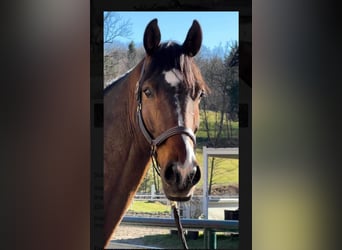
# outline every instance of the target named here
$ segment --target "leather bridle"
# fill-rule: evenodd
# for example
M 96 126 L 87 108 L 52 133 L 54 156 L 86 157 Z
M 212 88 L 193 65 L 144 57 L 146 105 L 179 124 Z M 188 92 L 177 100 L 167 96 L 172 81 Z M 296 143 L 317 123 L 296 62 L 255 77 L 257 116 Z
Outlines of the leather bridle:
M 137 83 L 137 88 L 136 95 L 138 104 L 137 107 L 137 112 L 138 124 L 141 131 L 147 141 L 151 147 L 151 151 L 150 152 L 152 160 L 153 166 L 156 170 L 159 176 L 160 174 L 160 166 L 157 161 L 157 147 L 164 143 L 167 139 L 175 135 L 180 134 L 184 134 L 190 137 L 194 144 L 195 147 L 196 143 L 196 138 L 194 132 L 190 129 L 183 126 L 176 126 L 169 129 L 165 131 L 155 138 L 154 139 L 152 135 L 147 129 L 143 119 L 142 112 L 142 79 L 144 72 L 145 65 L 145 61 L 144 61 L 142 69 L 139 80 Z

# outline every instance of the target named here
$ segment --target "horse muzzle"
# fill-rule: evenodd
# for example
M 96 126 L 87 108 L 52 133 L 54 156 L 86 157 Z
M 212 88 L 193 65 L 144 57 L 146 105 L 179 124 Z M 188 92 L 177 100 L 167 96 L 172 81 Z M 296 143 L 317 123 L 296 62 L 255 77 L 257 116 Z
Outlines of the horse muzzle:
M 164 179 L 163 186 L 164 191 L 166 196 L 171 200 L 176 201 L 186 201 L 190 199 L 192 195 L 195 186 L 199 181 L 201 177 L 201 171 L 199 166 L 194 161 L 191 165 L 187 166 L 183 166 L 178 163 L 172 163 L 166 166 L 165 171 L 162 172 L 162 178 Z

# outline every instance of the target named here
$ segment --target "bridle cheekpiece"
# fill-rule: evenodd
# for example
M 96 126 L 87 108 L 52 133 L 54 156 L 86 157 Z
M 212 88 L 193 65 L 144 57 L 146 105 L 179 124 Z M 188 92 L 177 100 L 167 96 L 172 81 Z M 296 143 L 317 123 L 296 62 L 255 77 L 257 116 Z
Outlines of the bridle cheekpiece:
M 196 143 L 196 138 L 194 132 L 190 129 L 183 126 L 176 126 L 169 129 L 165 131 L 155 138 L 153 136 L 147 129 L 142 116 L 142 91 L 141 87 L 142 83 L 142 78 L 144 73 L 145 65 L 145 61 L 144 61 L 142 69 L 139 80 L 137 83 L 137 87 L 136 96 L 138 104 L 137 105 L 137 112 L 138 124 L 141 131 L 151 148 L 150 154 L 152 159 L 153 166 L 158 174 L 160 176 L 160 166 L 157 161 L 157 147 L 163 143 L 169 138 L 175 135 L 184 134 L 190 137 L 194 144 L 195 147 Z

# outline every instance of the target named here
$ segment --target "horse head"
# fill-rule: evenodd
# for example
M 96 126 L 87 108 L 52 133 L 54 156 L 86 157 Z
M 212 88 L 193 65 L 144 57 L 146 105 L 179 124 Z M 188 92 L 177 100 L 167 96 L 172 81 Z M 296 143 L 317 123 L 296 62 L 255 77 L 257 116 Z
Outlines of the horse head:
M 150 144 L 152 153 L 159 167 L 164 192 L 168 199 L 176 201 L 185 201 L 191 198 L 195 185 L 200 181 L 201 171 L 196 160 L 195 150 L 196 142 L 195 134 L 199 127 L 199 105 L 201 99 L 209 90 L 193 58 L 199 52 L 202 41 L 202 32 L 199 24 L 195 19 L 182 45 L 173 42 L 160 43 L 161 37 L 156 18 L 147 25 L 144 34 L 144 46 L 146 54 L 142 71 L 137 86 L 136 94 L 138 102 L 138 107 L 137 111 L 140 129 Z

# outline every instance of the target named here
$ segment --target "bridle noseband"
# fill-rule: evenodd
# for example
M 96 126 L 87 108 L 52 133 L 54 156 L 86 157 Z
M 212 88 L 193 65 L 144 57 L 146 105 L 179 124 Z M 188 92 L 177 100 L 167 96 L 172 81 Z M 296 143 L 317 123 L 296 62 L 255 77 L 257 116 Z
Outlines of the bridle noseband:
M 192 130 L 183 126 L 176 126 L 169 129 L 164 132 L 155 138 L 151 134 L 147 129 L 142 116 L 142 97 L 141 99 L 142 91 L 141 86 L 142 81 L 142 77 L 144 73 L 145 61 L 144 62 L 142 69 L 139 80 L 137 83 L 137 90 L 136 95 L 138 104 L 137 107 L 137 113 L 138 123 L 139 127 L 145 138 L 152 148 L 150 152 L 152 160 L 153 166 L 158 174 L 160 176 L 160 167 L 157 161 L 157 147 L 163 143 L 169 138 L 175 135 L 180 134 L 184 134 L 190 137 L 195 146 L 196 144 L 196 139 L 195 135 Z

